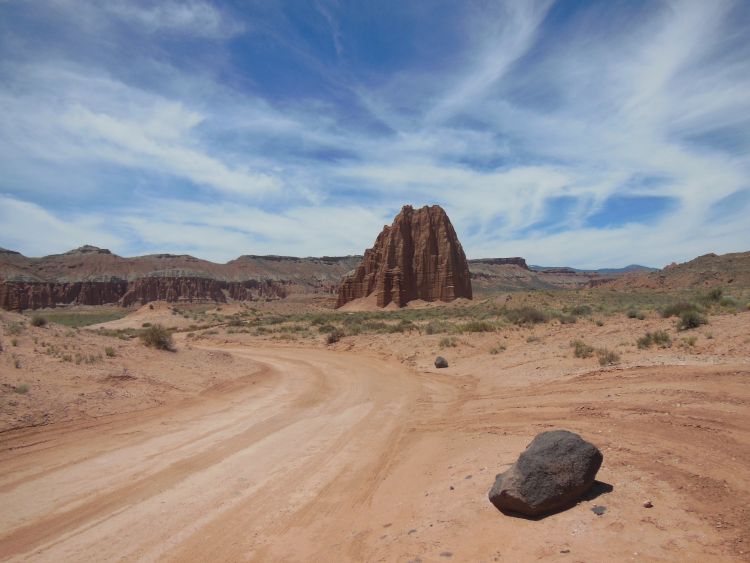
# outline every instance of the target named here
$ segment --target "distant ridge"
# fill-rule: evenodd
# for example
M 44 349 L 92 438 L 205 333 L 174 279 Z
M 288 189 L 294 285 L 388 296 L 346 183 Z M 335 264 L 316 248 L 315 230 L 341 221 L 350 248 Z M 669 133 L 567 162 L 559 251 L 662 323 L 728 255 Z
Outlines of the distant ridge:
M 560 271 L 588 273 L 593 273 L 605 276 L 616 276 L 634 272 L 650 272 L 657 271 L 660 269 L 652 267 L 635 264 L 631 264 L 620 268 L 581 269 L 564 266 L 547 266 L 531 265 L 530 268 L 535 271 Z

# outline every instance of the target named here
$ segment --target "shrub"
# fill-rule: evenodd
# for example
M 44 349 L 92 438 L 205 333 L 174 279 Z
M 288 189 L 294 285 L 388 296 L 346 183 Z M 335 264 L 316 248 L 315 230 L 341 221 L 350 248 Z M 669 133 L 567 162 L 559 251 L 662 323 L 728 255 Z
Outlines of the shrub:
M 17 338 L 13 338 L 12 340 L 11 338 L 11 344 L 13 347 L 17 347 L 18 345 L 18 340 Z
M 13 362 L 14 366 L 16 369 L 20 369 L 21 367 L 21 362 L 19 358 L 15 356 L 13 356 Z
M 685 311 L 680 316 L 680 320 L 678 323 L 678 330 L 684 330 L 695 329 L 708 322 L 704 316 L 694 310 L 692 311 Z
M 574 315 L 567 315 L 563 314 L 559 316 L 559 320 L 561 324 L 575 324 L 577 321 L 577 317 Z
M 328 334 L 326 338 L 326 343 L 329 345 L 333 344 L 339 341 L 341 337 L 345 336 L 342 333 L 339 329 L 335 329 L 329 333 Z
M 594 348 L 580 340 L 571 341 L 571 345 L 574 349 L 574 356 L 578 358 L 588 358 L 592 356 L 594 352 Z
M 318 327 L 318 331 L 321 333 L 331 333 L 337 330 L 337 328 L 333 325 L 329 324 L 325 324 Z
M 174 347 L 171 333 L 162 326 L 157 324 L 148 327 L 140 333 L 140 337 L 143 343 L 147 346 L 162 350 L 173 351 Z
M 116 350 L 112 347 L 109 346 L 105 347 L 105 354 L 106 356 L 111 358 L 116 356 Z
M 12 322 L 7 325 L 6 330 L 9 335 L 19 335 L 22 333 L 24 326 L 21 322 Z
M 723 295 L 723 290 L 721 287 L 717 287 L 710 290 L 706 295 L 706 300 L 711 301 L 717 302 L 721 300 Z
M 683 347 L 694 347 L 697 341 L 697 337 L 695 336 L 689 336 L 691 337 L 686 337 L 681 339 L 681 343 Z
M 587 305 L 579 305 L 570 309 L 570 314 L 577 316 L 584 316 L 592 314 L 592 308 Z
M 31 320 L 31 325 L 35 327 L 42 327 L 46 326 L 48 322 L 46 318 L 40 315 L 34 315 Z
M 604 326 L 604 322 L 601 319 L 597 319 L 595 322 L 596 326 L 600 327 Z
M 457 345 L 457 341 L 455 337 L 443 337 L 439 342 L 439 347 L 442 348 L 450 347 L 454 347 Z
M 15 387 L 14 388 L 14 392 L 18 394 L 24 394 L 28 393 L 30 389 L 29 385 L 24 383 Z
M 503 344 L 498 344 L 498 345 L 490 349 L 489 353 L 495 355 L 506 350 L 506 346 Z
M 469 322 L 459 325 L 458 330 L 461 332 L 492 332 L 495 330 L 495 326 L 491 323 L 486 321 L 469 321 Z
M 547 321 L 549 317 L 546 313 L 532 307 L 525 306 L 517 309 L 509 309 L 504 312 L 509 321 L 519 325 L 526 324 L 539 324 Z
M 637 346 L 641 349 L 649 348 L 653 344 L 664 348 L 665 347 L 671 346 L 671 339 L 668 333 L 663 330 L 652 332 L 648 332 L 642 337 L 637 340 Z
M 444 321 L 430 320 L 425 327 L 425 333 L 429 335 L 447 332 L 449 331 L 451 327 L 447 322 Z
M 599 362 L 601 366 L 613 365 L 619 363 L 620 359 L 619 354 L 613 351 L 604 348 L 596 351 Z
M 668 318 L 674 316 L 680 316 L 686 312 L 697 312 L 697 307 L 694 303 L 684 302 L 679 302 L 669 305 L 661 311 L 664 318 Z
M 145 328 L 151 327 L 153 325 L 149 322 L 144 322 L 143 324 L 142 322 L 142 327 Z

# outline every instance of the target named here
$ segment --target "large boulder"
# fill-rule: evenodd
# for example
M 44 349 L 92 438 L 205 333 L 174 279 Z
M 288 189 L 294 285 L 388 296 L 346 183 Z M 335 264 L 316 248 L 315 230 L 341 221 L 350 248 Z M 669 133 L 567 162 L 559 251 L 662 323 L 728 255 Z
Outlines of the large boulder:
M 436 368 L 446 368 L 448 367 L 448 363 L 446 359 L 445 358 L 441 356 L 437 356 L 435 360 L 434 364 Z
M 472 290 L 468 264 L 463 250 L 447 214 L 439 205 L 425 206 L 417 210 L 408 205 L 403 207 L 391 226 L 385 226 L 372 247 L 366 251 L 362 261 L 353 273 L 343 280 L 338 292 L 337 307 L 359 298 L 364 298 L 374 294 L 374 301 L 378 307 L 384 307 L 392 303 L 400 307 L 412 300 L 421 299 L 427 301 L 451 301 L 459 297 L 472 298 Z
M 535 437 L 518 459 L 506 472 L 497 475 L 495 483 L 489 492 L 489 499 L 495 507 L 504 512 L 516 513 L 527 516 L 536 516 L 561 509 L 571 505 L 590 489 L 603 460 L 603 456 L 597 447 L 583 439 L 577 434 L 564 430 L 555 430 L 541 433 Z

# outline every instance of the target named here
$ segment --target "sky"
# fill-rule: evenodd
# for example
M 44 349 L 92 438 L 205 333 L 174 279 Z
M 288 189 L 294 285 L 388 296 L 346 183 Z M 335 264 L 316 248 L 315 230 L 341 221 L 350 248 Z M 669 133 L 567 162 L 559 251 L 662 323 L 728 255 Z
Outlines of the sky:
M 750 250 L 750 3 L 745 0 L 525 0 L 489 1 L 199 0 L 144 2 L 133 0 L 0 0 L 0 246 L 38 257 L 91 243 L 125 256 L 171 251 L 223 262 L 246 253 L 309 256 L 361 254 L 404 205 L 440 204 L 447 211 L 469 258 L 523 256 L 529 263 L 590 268 L 641 264 L 660 267 L 704 254 Z

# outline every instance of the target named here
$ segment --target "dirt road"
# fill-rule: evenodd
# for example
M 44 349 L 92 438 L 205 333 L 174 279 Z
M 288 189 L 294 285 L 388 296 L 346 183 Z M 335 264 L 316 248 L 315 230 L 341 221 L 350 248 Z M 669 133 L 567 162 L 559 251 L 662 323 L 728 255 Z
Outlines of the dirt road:
M 340 351 L 248 348 L 223 349 L 258 367 L 254 374 L 233 383 L 221 385 L 183 403 L 133 413 L 0 434 L 0 558 L 7 560 L 59 561 L 152 560 L 186 561 L 519 561 L 540 559 L 567 561 L 638 560 L 720 561 L 747 558 L 750 419 L 747 368 L 669 368 L 600 372 L 508 388 L 492 373 L 457 376 L 447 373 L 418 373 L 395 363 Z M 501 516 L 485 499 L 494 475 L 511 463 L 537 431 L 553 427 L 570 428 L 599 444 L 606 457 L 599 478 L 610 486 L 570 510 L 535 522 Z M 608 508 L 602 517 L 589 510 L 596 502 Z M 641 507 L 646 498 L 655 502 L 652 510 Z

